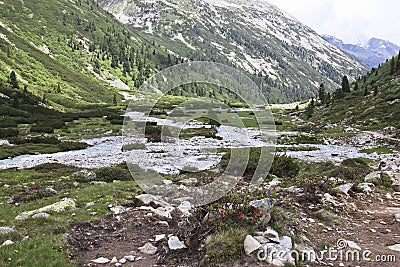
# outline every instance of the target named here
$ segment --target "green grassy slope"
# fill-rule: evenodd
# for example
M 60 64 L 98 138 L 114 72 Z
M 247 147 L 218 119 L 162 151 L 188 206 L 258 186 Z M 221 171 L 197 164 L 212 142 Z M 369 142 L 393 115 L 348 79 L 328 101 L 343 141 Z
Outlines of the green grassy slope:
M 111 81 L 120 80 L 131 88 L 137 87 L 156 70 L 172 64 L 173 59 L 162 49 L 143 40 L 130 29 L 117 21 L 110 15 L 97 6 L 93 1 L 85 0 L 70 1 L 66 0 L 59 0 L 17 1 L 5 0 L 0 3 L 0 80 L 7 83 L 11 70 L 15 70 L 21 89 L 26 85 L 28 90 L 39 97 L 45 96 L 49 104 L 60 109 L 66 108 L 74 108 L 91 103 L 112 103 L 113 95 L 118 89 L 109 85 Z
M 348 124 L 370 129 L 381 129 L 390 126 L 400 129 L 400 61 L 399 54 L 376 69 L 371 70 L 367 75 L 358 79 L 357 82 L 351 85 L 351 92 L 338 99 L 334 99 L 334 102 L 328 107 L 317 107 L 316 111 L 312 118 L 313 122 L 326 122 Z

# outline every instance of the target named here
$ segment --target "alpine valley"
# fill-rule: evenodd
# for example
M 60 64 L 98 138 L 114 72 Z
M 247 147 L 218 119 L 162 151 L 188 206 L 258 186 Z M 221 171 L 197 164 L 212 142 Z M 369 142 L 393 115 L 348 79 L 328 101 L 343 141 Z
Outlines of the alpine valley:
M 331 44 L 295 18 L 263 0 L 141 0 L 0 0 L 0 266 L 55 267 L 90 266 L 124 267 L 171 266 L 246 266 L 250 267 L 361 266 L 395 266 L 400 257 L 400 53 L 382 48 L 392 48 L 387 42 L 372 40 L 368 48 L 385 57 L 373 69 L 360 61 L 337 42 Z M 174 87 L 165 95 L 163 90 L 188 79 L 194 82 Z M 326 251 L 352 257 L 338 261 Z M 248 96 L 258 101 L 247 103 L 239 96 Z M 203 61 L 222 63 L 212 67 Z M 359 52 L 370 58 L 369 49 Z

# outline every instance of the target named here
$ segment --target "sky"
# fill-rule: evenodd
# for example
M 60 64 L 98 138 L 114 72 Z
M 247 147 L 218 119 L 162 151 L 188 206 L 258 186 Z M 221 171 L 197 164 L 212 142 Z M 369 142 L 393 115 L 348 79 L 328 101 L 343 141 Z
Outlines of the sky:
M 374 37 L 390 41 L 400 45 L 400 6 L 400 0 L 301 0 L 265 0 L 268 2 L 275 5 L 281 9 L 292 15 L 305 24 L 313 29 L 318 33 L 332 35 L 348 43 L 357 44 L 370 38 Z

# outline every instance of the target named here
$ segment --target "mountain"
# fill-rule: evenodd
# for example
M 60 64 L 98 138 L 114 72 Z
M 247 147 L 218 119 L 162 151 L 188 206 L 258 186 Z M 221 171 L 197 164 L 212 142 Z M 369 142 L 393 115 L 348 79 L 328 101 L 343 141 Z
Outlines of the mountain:
M 354 56 L 362 62 L 366 64 L 372 68 L 378 67 L 380 63 L 385 62 L 385 60 L 390 58 L 398 53 L 400 49 L 400 46 L 397 45 L 388 41 L 376 38 L 372 38 L 363 44 L 349 44 L 345 43 L 341 40 L 329 35 L 322 35 L 323 38 L 332 44 L 344 51 Z
M 162 45 L 168 50 L 179 56 L 193 60 L 203 60 L 216 61 L 238 67 L 254 75 L 266 94 L 272 102 L 279 101 L 290 101 L 302 99 L 313 96 L 322 81 L 334 89 L 344 74 L 353 77 L 363 74 L 366 70 L 364 66 L 324 40 L 314 31 L 290 15 L 280 10 L 276 7 L 264 1 L 226 0 L 181 0 L 175 1 L 159 0 L 153 1 L 131 0 L 95 0 L 101 7 L 115 15 L 118 20 L 129 25 L 138 31 L 142 37 Z
M 139 85 L 154 72 L 170 65 L 171 55 L 163 49 L 148 42 L 136 34 L 134 30 L 122 24 L 92 1 L 86 0 L 62 0 L 56 1 L 48 0 L 22 1 L 2 0 L 0 4 L 0 82 L 7 83 L 11 72 L 15 71 L 18 85 L 21 90 L 25 87 L 27 91 L 41 98 L 45 98 L 48 105 L 61 110 L 83 108 L 88 105 L 99 104 L 112 104 L 114 94 L 121 98 L 118 94 L 122 90 L 130 91 L 134 87 Z

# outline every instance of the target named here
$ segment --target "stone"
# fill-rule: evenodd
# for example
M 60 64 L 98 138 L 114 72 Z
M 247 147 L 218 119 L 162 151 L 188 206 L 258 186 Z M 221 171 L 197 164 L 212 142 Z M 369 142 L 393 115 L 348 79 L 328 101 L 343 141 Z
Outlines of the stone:
M 261 248 L 262 246 L 253 236 L 249 235 L 247 235 L 244 241 L 244 249 L 246 254 L 249 255 L 253 252 Z
M 390 250 L 400 252 L 400 244 L 394 244 L 396 245 L 388 246 L 388 250 L 389 248 Z
M 165 207 L 169 207 L 172 206 L 168 203 L 159 199 L 159 198 L 153 195 L 149 194 L 142 194 L 135 197 L 138 199 L 146 205 L 148 205 L 152 203 L 156 205 L 157 206 Z
M 263 236 L 254 236 L 254 240 L 255 238 L 260 244 L 264 244 L 270 242 L 269 239 L 268 239 Z
M 114 256 L 110 262 L 108 263 L 113 264 L 114 264 L 118 262 L 118 259 L 115 257 Z
M 0 227 L 0 235 L 4 235 L 17 232 L 15 229 L 8 227 Z
M 169 227 L 169 223 L 166 221 L 157 221 L 157 225 L 158 224 L 162 226 Z
M 369 194 L 375 191 L 376 189 L 375 185 L 371 183 L 361 183 L 359 184 L 358 184 L 357 188 L 366 193 Z
M 291 253 L 291 249 L 284 247 L 279 244 L 271 243 L 266 243 L 262 248 L 263 252 L 268 252 L 270 253 L 266 253 L 264 261 L 275 266 L 285 266 L 285 264 L 289 263 L 293 265 L 295 265 L 295 260 L 292 256 Z
M 117 267 L 121 267 L 122 265 L 122 263 L 117 262 L 117 264 L 116 262 L 114 266 Z
M 362 250 L 360 246 L 356 243 L 352 241 L 346 240 L 347 246 L 348 247 L 354 249 L 362 251 L 360 250 Z
M 85 170 L 87 169 L 83 170 L 73 173 L 73 176 L 78 177 L 84 178 L 86 180 L 92 180 L 96 179 L 96 173 L 92 172 L 94 171 Z
M 7 240 L 3 242 L 1 246 L 6 246 L 14 244 L 15 243 L 11 240 Z
M 271 188 L 277 186 L 282 183 L 282 179 L 280 178 L 274 178 L 273 180 L 268 183 L 268 187 Z
M 190 212 L 192 208 L 192 207 L 191 203 L 187 201 L 182 202 L 180 205 L 179 205 L 177 209 L 181 211 L 184 216 L 188 217 L 192 214 Z
M 372 183 L 376 185 L 381 184 L 382 182 L 381 176 L 381 172 L 380 172 L 376 171 L 378 172 L 373 172 L 369 174 L 366 177 L 365 175 L 364 182 L 367 183 Z
M 58 194 L 58 191 L 54 189 L 51 187 L 47 187 L 45 190 L 50 193 L 54 194 Z
M 50 216 L 50 214 L 42 212 L 40 213 L 38 213 L 32 216 L 32 219 L 45 218 L 49 218 Z
M 124 264 L 128 261 L 127 260 L 126 258 L 123 258 L 119 260 L 119 263 Z
M 89 202 L 85 204 L 85 208 L 91 207 L 92 206 L 96 204 L 93 202 Z
M 182 180 L 179 182 L 187 186 L 192 186 L 198 184 L 198 180 L 195 178 L 187 178 L 189 179 Z
M 173 184 L 173 181 L 169 180 L 164 180 L 162 181 L 164 185 L 169 185 Z
M 278 232 L 277 232 L 273 229 L 269 227 L 266 229 L 268 230 L 263 233 L 263 236 L 267 238 L 271 241 L 277 243 L 281 242 L 280 241 L 279 235 Z
M 124 259 L 130 262 L 134 262 L 135 260 L 135 256 L 129 255 L 128 256 L 124 256 Z
M 126 208 L 122 206 L 114 206 L 116 207 L 111 207 L 110 210 L 111 211 L 115 214 L 113 215 L 117 215 L 122 213 L 126 211 Z
M 249 204 L 254 207 L 259 209 L 259 210 L 262 215 L 260 223 L 262 225 L 267 225 L 269 222 L 271 218 L 271 216 L 270 214 L 273 208 L 273 203 L 270 199 L 266 198 L 263 198 L 265 199 L 251 201 Z
M 153 246 L 151 243 L 147 243 L 143 246 L 138 248 L 140 252 L 144 253 L 145 254 L 152 255 L 156 254 L 157 250 L 157 247 Z
M 177 250 L 186 248 L 186 245 L 181 242 L 177 236 L 170 236 L 168 241 L 168 245 L 171 250 Z
M 292 240 L 291 238 L 287 236 L 284 236 L 280 238 L 280 240 L 279 244 L 283 247 L 290 250 L 293 247 Z
M 110 260 L 106 258 L 102 257 L 98 258 L 94 260 L 91 260 L 91 262 L 98 264 L 106 264 L 110 262 Z
M 18 215 L 15 219 L 18 220 L 25 220 L 38 213 L 45 212 L 54 212 L 59 213 L 64 211 L 68 209 L 71 210 L 75 210 L 76 208 L 76 204 L 74 199 L 70 198 L 64 198 L 63 200 L 47 206 L 35 210 L 24 212 Z
M 400 214 L 395 214 L 395 220 L 398 222 L 400 222 Z
M 348 184 L 341 185 L 335 188 L 338 190 L 343 193 L 347 195 L 348 193 L 354 185 L 353 183 L 346 183 Z
M 302 254 L 299 255 L 304 255 L 308 262 L 315 263 L 316 261 L 316 255 L 317 255 L 314 249 L 314 248 L 311 247 L 303 244 L 295 244 L 295 250 L 296 250 Z
M 166 239 L 166 235 L 164 234 L 160 234 L 162 235 L 156 235 L 155 238 L 155 242 L 158 242 L 162 240 Z

